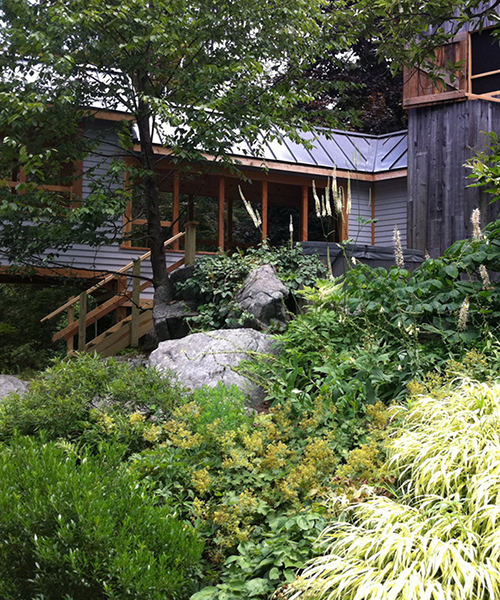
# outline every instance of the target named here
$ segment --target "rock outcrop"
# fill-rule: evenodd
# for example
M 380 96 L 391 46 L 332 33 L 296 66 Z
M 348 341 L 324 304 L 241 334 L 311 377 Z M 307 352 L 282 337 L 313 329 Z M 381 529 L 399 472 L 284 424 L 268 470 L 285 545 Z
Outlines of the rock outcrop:
M 285 301 L 288 296 L 289 292 L 285 285 L 279 280 L 273 266 L 266 264 L 258 267 L 249 274 L 243 286 L 236 294 L 235 301 L 249 316 L 244 321 L 244 326 L 256 329 L 263 330 L 270 326 L 285 327 L 288 320 L 286 310 Z
M 179 340 L 169 340 L 160 343 L 158 349 L 153 352 L 150 357 L 150 365 L 163 372 L 171 373 L 185 386 L 190 389 L 196 389 L 206 385 L 214 387 L 220 382 L 226 385 L 236 385 L 247 395 L 251 406 L 258 406 L 263 400 L 263 390 L 248 379 L 237 372 L 237 368 L 241 361 L 257 354 L 265 354 L 276 353 L 275 340 L 269 335 L 247 328 L 231 330 L 217 330 L 209 332 L 192 334 Z
M 28 384 L 14 376 L 10 375 L 0 375 L 0 400 L 8 394 L 12 392 L 23 393 L 28 390 Z

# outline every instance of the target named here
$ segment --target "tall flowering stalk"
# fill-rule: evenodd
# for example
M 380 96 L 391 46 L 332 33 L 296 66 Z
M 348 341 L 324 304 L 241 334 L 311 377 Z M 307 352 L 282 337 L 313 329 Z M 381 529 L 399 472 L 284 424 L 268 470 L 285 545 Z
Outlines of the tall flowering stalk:
M 481 217 L 479 208 L 477 208 L 472 211 L 471 217 L 471 221 L 473 229 L 473 240 L 477 241 L 482 238 L 482 234 L 480 222 Z
M 488 272 L 485 265 L 481 264 L 479 267 L 479 271 L 480 275 L 483 285 L 483 289 L 487 289 L 491 288 L 491 280 L 490 280 Z
M 469 299 L 466 295 L 459 311 L 458 318 L 458 330 L 463 332 L 466 328 L 468 319 L 469 311 Z
M 346 213 L 349 215 L 351 211 L 352 198 L 351 189 L 351 180 L 350 176 L 348 176 L 347 183 L 347 190 L 346 209 Z
M 314 179 L 312 185 L 313 195 L 315 203 L 315 211 L 317 218 L 323 218 L 332 216 L 332 211 L 330 198 L 331 184 L 329 177 L 325 189 L 325 193 L 320 197 L 317 192 Z
M 245 197 L 242 191 L 240 186 L 238 184 L 238 188 L 240 196 L 248 213 L 252 220 L 256 228 L 259 228 L 262 223 L 261 217 L 258 211 L 254 209 L 249 201 Z
M 401 240 L 400 233 L 397 225 L 395 225 L 393 235 L 395 261 L 398 268 L 404 268 L 404 257 Z

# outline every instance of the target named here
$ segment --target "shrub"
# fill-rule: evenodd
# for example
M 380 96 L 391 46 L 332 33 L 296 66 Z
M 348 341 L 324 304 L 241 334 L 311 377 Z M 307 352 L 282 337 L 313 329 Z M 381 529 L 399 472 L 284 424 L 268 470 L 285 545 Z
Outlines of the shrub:
M 445 398 L 422 397 L 409 409 L 403 428 L 390 444 L 387 468 L 396 476 L 399 487 L 400 500 L 394 500 L 378 496 L 349 507 L 343 519 L 326 530 L 325 537 L 330 544 L 326 555 L 314 561 L 296 583 L 292 598 L 345 599 L 363 598 L 367 600 L 392 597 L 419 600 L 423 598 L 473 600 L 497 598 L 500 594 L 500 557 L 499 546 L 500 530 L 498 500 L 500 496 L 500 435 L 498 424 L 500 413 L 500 384 L 474 384 L 466 381 Z
M 161 600 L 185 597 L 189 572 L 199 561 L 201 546 L 191 527 L 175 518 L 167 507 L 156 505 L 153 492 L 144 485 L 138 485 L 119 464 L 122 455 L 120 449 L 104 444 L 96 456 L 51 442 L 42 442 L 34 438 L 14 438 L 8 446 L 0 445 L 0 597 L 6 600 L 25 600 L 29 598 L 43 598 L 47 600 L 128 599 Z
M 139 413 L 150 423 L 153 418 L 167 417 L 184 392 L 153 369 L 143 368 L 132 368 L 127 364 L 88 355 L 82 355 L 71 361 L 58 360 L 37 379 L 33 380 L 27 393 L 20 395 L 12 394 L 0 404 L 0 439 L 7 439 L 15 430 L 28 435 L 43 430 L 51 440 L 61 437 L 76 439 L 85 433 L 88 441 L 101 439 L 100 431 L 107 426 L 115 430 L 117 435 L 121 432 L 129 443 L 135 437 L 141 437 L 129 421 L 130 414 Z

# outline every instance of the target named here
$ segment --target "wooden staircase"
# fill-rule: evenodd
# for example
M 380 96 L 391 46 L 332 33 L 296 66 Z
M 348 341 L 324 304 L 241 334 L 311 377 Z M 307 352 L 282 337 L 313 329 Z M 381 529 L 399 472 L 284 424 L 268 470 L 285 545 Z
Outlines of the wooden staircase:
M 81 352 L 96 352 L 103 356 L 110 356 L 127 347 L 137 347 L 141 337 L 154 328 L 152 313 L 153 304 L 151 300 L 141 300 L 141 292 L 153 285 L 151 280 L 141 281 L 141 263 L 150 258 L 151 252 L 146 253 L 129 263 L 115 273 L 109 275 L 79 295 L 71 298 L 63 305 L 42 319 L 42 322 L 53 318 L 67 310 L 68 324 L 53 336 L 53 342 L 62 339 L 66 340 L 68 356 L 75 352 L 75 338 L 77 338 L 76 351 Z M 170 273 L 183 265 L 194 264 L 196 243 L 196 222 L 186 224 L 186 230 L 173 236 L 164 243 L 166 247 L 185 237 L 185 252 L 183 257 L 166 270 Z M 88 310 L 89 297 L 102 291 L 114 281 L 120 291 L 91 310 Z M 88 340 L 90 326 L 96 324 L 110 313 L 114 313 L 114 324 L 103 332 Z M 78 305 L 78 319 L 75 319 L 75 309 Z

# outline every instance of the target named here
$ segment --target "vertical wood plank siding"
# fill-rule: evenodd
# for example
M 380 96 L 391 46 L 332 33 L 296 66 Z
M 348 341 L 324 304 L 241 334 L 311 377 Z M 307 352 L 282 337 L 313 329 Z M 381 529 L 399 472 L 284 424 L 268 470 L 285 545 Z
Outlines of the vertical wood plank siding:
M 476 150 L 484 150 L 488 144 L 484 131 L 500 131 L 500 104 L 479 100 L 428 107 L 417 108 L 410 110 L 408 141 L 409 165 L 413 166 L 408 172 L 408 246 L 428 252 L 432 256 L 439 256 L 456 240 L 469 237 L 471 233 L 470 216 L 473 209 L 480 207 L 484 223 L 497 218 L 500 208 L 500 204 L 490 204 L 488 195 L 477 188 L 467 187 L 471 182 L 467 177 L 471 172 L 462 165 L 474 155 Z

